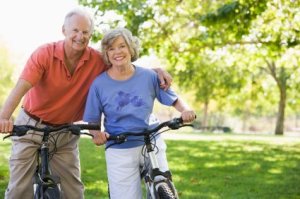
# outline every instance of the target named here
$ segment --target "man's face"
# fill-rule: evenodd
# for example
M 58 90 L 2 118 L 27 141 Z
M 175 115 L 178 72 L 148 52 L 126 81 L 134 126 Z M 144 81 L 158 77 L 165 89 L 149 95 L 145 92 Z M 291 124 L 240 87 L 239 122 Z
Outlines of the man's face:
M 66 23 L 63 27 L 63 33 L 65 37 L 66 46 L 72 48 L 73 50 L 82 51 L 86 48 L 88 44 L 92 34 L 91 32 L 92 28 L 91 27 L 91 23 L 87 17 L 79 15 L 73 15 Z

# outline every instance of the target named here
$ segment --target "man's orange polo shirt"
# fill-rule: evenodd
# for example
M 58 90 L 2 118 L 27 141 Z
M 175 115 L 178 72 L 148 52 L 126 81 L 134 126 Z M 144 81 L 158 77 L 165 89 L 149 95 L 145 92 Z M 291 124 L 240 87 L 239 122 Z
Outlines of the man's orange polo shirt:
M 83 113 L 87 95 L 89 88 L 95 77 L 105 70 L 105 66 L 99 52 L 89 47 L 85 51 L 80 60 L 73 75 L 71 75 L 64 63 L 64 41 L 61 41 L 53 43 L 47 44 L 40 47 L 33 53 L 27 62 L 20 78 L 26 80 L 31 83 L 33 87 L 26 94 L 23 102 L 23 106 L 25 110 L 47 122 L 55 124 L 60 124 L 73 122 L 81 120 Z

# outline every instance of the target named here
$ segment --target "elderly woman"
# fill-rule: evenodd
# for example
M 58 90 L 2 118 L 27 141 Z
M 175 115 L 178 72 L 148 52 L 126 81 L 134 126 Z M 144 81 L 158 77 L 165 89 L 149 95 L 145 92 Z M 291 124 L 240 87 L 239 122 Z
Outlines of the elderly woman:
M 117 135 L 123 132 L 141 132 L 149 127 L 149 121 L 153 108 L 155 98 L 161 103 L 168 106 L 173 106 L 180 112 L 184 122 L 192 122 L 195 118 L 195 114 L 173 91 L 169 89 L 165 91 L 159 87 L 158 76 L 154 71 L 134 65 L 132 62 L 138 59 L 139 51 L 139 43 L 137 38 L 133 36 L 130 31 L 124 28 L 118 28 L 108 32 L 104 37 L 102 41 L 102 53 L 109 68 L 106 72 L 97 77 L 90 88 L 84 115 L 84 121 L 91 123 L 100 123 L 103 112 L 105 118 L 104 123 L 105 131 L 100 133 L 95 131 L 91 131 L 95 136 L 94 143 L 98 145 L 106 143 L 106 138 L 110 135 Z M 119 145 L 114 145 L 106 150 L 106 160 L 110 194 L 110 198 L 115 199 L 138 199 L 142 198 L 141 183 L 139 168 L 143 163 L 143 159 L 141 151 L 143 143 L 134 138 L 129 137 L 127 142 Z M 166 147 L 162 138 L 157 138 L 158 148 L 158 160 L 163 172 L 168 170 L 168 164 L 166 158 Z

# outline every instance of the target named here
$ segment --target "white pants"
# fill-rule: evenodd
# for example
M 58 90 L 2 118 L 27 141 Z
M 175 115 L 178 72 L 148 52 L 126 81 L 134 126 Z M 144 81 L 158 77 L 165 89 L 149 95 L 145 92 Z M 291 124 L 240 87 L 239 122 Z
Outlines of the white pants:
M 144 164 L 144 158 L 142 155 L 142 146 L 133 148 L 125 149 L 118 149 L 110 148 L 106 150 L 106 159 L 108 179 L 109 184 L 110 196 L 111 199 L 141 199 L 142 197 L 141 178 L 140 173 L 140 169 Z M 162 172 L 169 170 L 166 155 L 166 145 L 161 135 L 156 141 L 159 151 L 157 157 L 160 168 Z

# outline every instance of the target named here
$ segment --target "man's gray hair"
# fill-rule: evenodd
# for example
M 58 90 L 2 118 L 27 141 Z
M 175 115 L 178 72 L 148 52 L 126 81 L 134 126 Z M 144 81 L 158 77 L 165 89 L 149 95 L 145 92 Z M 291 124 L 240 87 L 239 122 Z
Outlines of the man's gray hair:
M 66 26 L 68 23 L 70 19 L 73 15 L 77 15 L 86 17 L 90 22 L 90 33 L 92 34 L 94 30 L 94 22 L 93 18 L 90 13 L 82 8 L 75 8 L 73 9 L 67 13 L 64 20 L 64 24 L 62 25 Z

